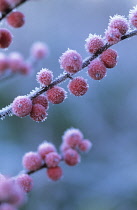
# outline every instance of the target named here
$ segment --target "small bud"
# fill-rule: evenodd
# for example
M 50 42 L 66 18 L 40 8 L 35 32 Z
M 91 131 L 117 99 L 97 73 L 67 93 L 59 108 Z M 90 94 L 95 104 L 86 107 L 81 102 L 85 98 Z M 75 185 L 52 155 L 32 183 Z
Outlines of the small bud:
M 97 35 L 89 34 L 89 37 L 85 40 L 86 42 L 85 47 L 87 51 L 91 53 L 95 53 L 101 48 L 104 46 L 104 40 L 100 37 L 102 36 Z
M 38 153 L 34 152 L 30 152 L 26 153 L 23 157 L 23 158 L 22 162 L 25 169 L 32 171 L 34 171 L 40 168 L 42 164 L 42 160 Z
M 46 92 L 47 94 L 48 101 L 54 104 L 59 104 L 63 102 L 65 100 L 66 96 L 66 91 L 62 88 L 58 86 L 54 86 L 54 87 L 50 89 Z
M 106 68 L 102 61 L 98 60 L 100 59 L 96 59 L 92 61 L 91 61 L 89 65 L 88 66 L 88 72 L 89 76 L 93 79 L 98 80 L 103 79 L 101 78 L 105 77 L 106 73 Z
M 88 85 L 86 81 L 83 77 L 77 77 L 75 78 L 69 82 L 68 87 L 69 91 L 76 96 L 82 96 L 86 93 L 88 89 Z

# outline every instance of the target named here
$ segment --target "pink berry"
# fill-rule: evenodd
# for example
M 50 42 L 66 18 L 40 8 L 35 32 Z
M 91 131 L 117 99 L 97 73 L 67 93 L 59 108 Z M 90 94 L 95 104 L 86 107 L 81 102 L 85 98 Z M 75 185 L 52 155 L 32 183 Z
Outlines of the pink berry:
M 45 107 L 44 107 L 40 104 L 34 104 L 32 107 L 32 109 L 30 113 L 30 116 L 34 121 L 39 122 L 41 121 L 42 123 L 47 117 L 47 115 Z
M 56 148 L 55 147 L 52 143 L 47 142 L 43 142 L 45 143 L 40 144 L 38 148 L 38 152 L 42 159 L 45 159 L 46 155 L 50 153 L 51 152 L 56 152 Z
M 32 65 L 28 62 L 22 62 L 21 67 L 20 65 L 19 73 L 21 73 L 23 75 L 29 75 L 32 71 Z
M 68 87 L 69 91 L 76 96 L 80 96 L 84 95 L 87 91 L 88 89 L 88 85 L 86 81 L 83 77 L 77 77 L 75 78 L 69 82 Z
M 9 25 L 15 28 L 18 28 L 23 26 L 25 22 L 25 18 L 24 14 L 18 11 L 14 11 L 16 12 L 11 12 L 7 17 L 6 19 Z
M 97 35 L 89 34 L 89 37 L 85 40 L 86 42 L 85 47 L 87 51 L 91 53 L 95 53 L 104 46 L 104 40 L 100 37 L 102 36 Z
M 4 28 L 0 29 L 0 48 L 5 48 L 9 47 L 10 43 L 11 45 L 12 40 L 12 36 L 9 30 L 8 30 Z
M 82 67 L 82 58 L 81 56 L 77 51 L 68 49 L 67 51 L 63 53 L 59 60 L 61 69 L 64 69 L 66 72 L 71 73 L 75 73 L 79 71 Z
M 79 129 L 71 128 L 67 130 L 66 130 L 63 136 L 62 137 L 63 142 L 73 148 L 76 148 L 82 140 L 83 139 L 83 135 L 81 131 Z
M 129 24 L 127 20 L 124 16 L 118 15 L 114 15 L 114 16 L 110 18 L 109 25 L 107 25 L 111 28 L 118 29 L 121 34 L 123 35 L 127 32 L 129 28 Z
M 45 68 L 46 69 L 43 69 L 39 72 L 38 73 L 36 77 L 38 82 L 42 85 L 40 86 L 47 86 L 51 83 L 53 78 L 53 74 L 52 71 L 49 70 Z
M 131 11 L 130 9 L 129 16 L 129 20 L 132 26 L 133 25 L 136 29 L 137 27 L 137 4 Z
M 28 115 L 29 115 L 29 114 L 31 111 L 32 107 L 32 103 L 31 99 L 26 96 L 19 96 L 15 98 L 12 104 L 12 110 L 13 114 L 14 114 L 19 117 L 24 117 Z
M 25 169 L 32 171 L 34 171 L 40 168 L 42 164 L 42 160 L 39 154 L 35 152 L 30 152 L 26 153 L 23 157 L 23 158 L 22 162 Z
M 47 170 L 47 175 L 51 180 L 55 181 L 59 180 L 62 176 L 63 175 L 62 168 L 58 166 L 57 167 L 49 168 Z
M 108 68 L 112 68 L 116 66 L 117 62 L 117 57 L 118 55 L 116 51 L 112 49 L 107 49 L 107 50 L 103 52 L 100 56 L 101 61 L 103 62 L 107 69 Z
M 7 179 L 1 182 L 0 183 L 0 200 L 3 201 L 7 201 L 11 204 L 17 206 L 18 206 L 23 203 L 25 196 L 24 198 L 25 194 L 24 193 L 18 185 L 11 179 Z
M 106 68 L 102 61 L 98 60 L 100 59 L 96 59 L 92 61 L 91 61 L 89 65 L 88 66 L 88 73 L 91 78 L 95 80 L 99 80 L 103 78 L 106 74 Z
M 32 104 L 34 105 L 35 104 L 39 104 L 43 106 L 47 111 L 48 107 L 48 101 L 46 96 L 44 95 L 40 95 L 38 96 L 32 100 Z
M 32 178 L 28 175 L 26 174 L 22 174 L 16 177 L 16 182 L 24 191 L 25 192 L 30 192 L 32 188 L 33 182 Z
M 60 147 L 61 154 L 62 152 L 63 154 L 66 150 L 72 148 L 65 142 L 63 142 Z
M 121 39 L 122 34 L 120 32 L 117 28 L 112 28 L 108 27 L 108 28 L 105 32 L 105 37 L 108 43 L 112 45 L 118 43 Z
M 24 62 L 24 60 L 21 54 L 17 52 L 13 52 L 9 54 L 9 68 L 14 72 L 18 72 L 19 71 L 21 67 L 23 62 Z
M 92 143 L 87 139 L 85 139 L 82 141 L 81 142 L 79 145 L 79 150 L 83 152 L 87 152 L 91 149 L 92 145 Z
M 15 206 L 12 205 L 7 203 L 4 203 L 0 205 L 0 210 L 17 210 Z
M 69 148 L 71 149 L 66 150 L 63 154 L 63 158 L 66 164 L 71 165 L 69 166 L 73 166 L 79 163 L 80 161 L 80 157 L 78 153 L 78 152 L 73 149 Z
M 9 62 L 9 61 L 7 57 L 4 53 L 0 53 L 0 73 L 3 73 L 7 68 L 8 70 Z
M 54 86 L 54 87 L 50 89 L 47 91 L 47 95 L 48 101 L 54 104 L 59 104 L 63 102 L 65 100 L 66 96 L 66 91 L 62 88 L 58 86 Z
M 10 7 L 10 2 L 7 0 L 0 0 L 0 12 L 2 12 L 2 13 L 9 9 Z
M 61 159 L 61 156 L 56 152 L 52 152 L 48 153 L 45 157 L 45 162 L 48 168 L 50 167 L 54 167 L 58 166 Z
M 31 54 L 33 57 L 37 59 L 41 59 L 47 56 L 49 52 L 48 47 L 45 43 L 41 42 L 36 42 L 32 45 L 31 50 Z

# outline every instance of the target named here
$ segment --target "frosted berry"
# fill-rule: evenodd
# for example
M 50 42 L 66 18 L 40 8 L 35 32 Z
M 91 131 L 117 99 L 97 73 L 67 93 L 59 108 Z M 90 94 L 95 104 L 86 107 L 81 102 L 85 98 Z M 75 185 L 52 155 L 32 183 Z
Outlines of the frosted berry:
M 63 136 L 62 137 L 63 142 L 73 148 L 77 147 L 82 140 L 83 139 L 83 135 L 81 131 L 79 129 L 71 128 L 67 130 L 66 130 Z
M 12 110 L 13 114 L 14 114 L 19 117 L 24 117 L 28 115 L 31 111 L 32 107 L 32 103 L 31 99 L 30 99 L 26 96 L 19 96 L 15 98 L 12 104 Z
M 87 152 L 91 149 L 92 145 L 92 143 L 87 139 L 85 139 L 82 141 L 81 142 L 79 145 L 79 150 L 83 152 Z
M 16 177 L 16 183 L 26 192 L 30 192 L 32 188 L 33 182 L 32 178 L 28 175 L 26 174 L 22 174 Z
M 23 158 L 22 162 L 25 169 L 32 171 L 34 171 L 40 168 L 42 164 L 42 160 L 39 154 L 35 152 L 30 152 L 26 153 L 23 157 Z
M 15 28 L 18 28 L 23 26 L 25 22 L 25 18 L 24 14 L 18 11 L 14 11 L 16 12 L 11 12 L 7 17 L 6 19 L 9 25 Z
M 79 163 L 80 161 L 80 157 L 78 153 L 78 152 L 73 149 L 69 148 L 71 149 L 66 150 L 63 154 L 63 158 L 66 164 L 71 165 L 69 166 L 73 166 Z
M 63 154 L 66 150 L 72 148 L 65 142 L 63 142 L 60 147 L 61 154 L 62 152 Z
M 69 91 L 76 96 L 80 96 L 84 95 L 87 91 L 88 89 L 88 85 L 86 81 L 83 77 L 77 77 L 75 78 L 69 82 L 68 87 Z
M 52 152 L 48 153 L 45 157 L 45 162 L 48 168 L 49 167 L 54 167 L 58 166 L 61 159 L 61 156 L 56 152 Z
M 39 73 L 38 71 L 37 77 L 36 75 L 37 80 L 41 85 L 42 86 L 47 86 L 51 83 L 53 78 L 53 74 L 52 71 L 51 71 L 47 69 L 42 69 Z
M 9 47 L 10 43 L 11 45 L 12 40 L 12 36 L 9 30 L 8 30 L 4 28 L 0 29 L 0 48 L 5 48 Z
M 30 117 L 35 121 L 37 122 L 44 121 L 47 117 L 47 115 L 45 107 L 44 107 L 40 104 L 34 104 L 32 107 L 32 109 L 30 113 Z
M 36 59 L 41 59 L 47 56 L 49 52 L 48 46 L 44 43 L 42 42 L 36 42 L 32 45 L 31 49 L 31 53 L 32 57 L 34 57 Z
M 32 100 L 32 104 L 34 105 L 35 104 L 39 104 L 43 106 L 47 111 L 48 107 L 48 101 L 46 96 L 44 95 L 40 95 L 38 96 Z
M 38 148 L 38 152 L 41 157 L 43 158 L 41 159 L 45 159 L 45 156 L 51 152 L 56 152 L 56 148 L 55 147 L 52 143 L 47 142 L 43 142 L 45 143 L 40 144 Z
M 118 43 L 121 39 L 122 34 L 121 34 L 119 30 L 115 28 L 111 28 L 109 27 L 105 32 L 105 37 L 108 43 L 112 45 Z
M 4 53 L 0 53 L 0 73 L 4 72 L 7 68 L 8 70 L 9 62 L 9 61 L 7 57 Z
M 62 176 L 63 175 L 62 168 L 58 166 L 57 167 L 49 168 L 47 170 L 47 175 L 51 180 L 55 181 L 59 180 Z
M 117 57 L 118 55 L 116 51 L 112 49 L 107 49 L 107 50 L 103 52 L 100 56 L 101 61 L 103 62 L 106 67 L 107 68 L 111 68 L 115 67 L 115 66 L 117 63 Z
M 114 16 L 110 18 L 109 25 L 107 25 L 111 28 L 118 29 L 121 34 L 123 35 L 127 32 L 129 28 L 129 24 L 127 19 L 123 16 L 119 15 L 114 15 Z
M 132 25 L 136 28 L 137 28 L 137 6 L 135 6 L 131 11 L 130 9 L 129 16 L 129 21 L 131 24 Z
M 79 71 L 82 67 L 82 58 L 81 56 L 77 51 L 68 49 L 67 51 L 63 53 L 59 60 L 61 69 L 64 69 L 66 72 L 71 73 L 75 73 Z
M 98 80 L 102 79 L 106 74 L 106 68 L 102 61 L 98 60 L 100 59 L 96 59 L 92 61 L 91 61 L 89 65 L 88 66 L 88 72 L 89 76 L 93 79 Z
M 14 72 L 18 72 L 20 69 L 24 61 L 24 60 L 21 54 L 17 52 L 13 52 L 9 54 L 9 68 Z
M 101 48 L 104 46 L 104 40 L 100 37 L 102 36 L 97 35 L 89 34 L 89 37 L 85 40 L 86 42 L 85 47 L 87 51 L 91 53 L 95 53 Z
M 9 0 L 0 0 L 0 12 L 4 12 L 10 8 L 10 4 Z
M 59 104 L 63 102 L 65 100 L 66 96 L 66 91 L 62 88 L 58 86 L 54 86 L 54 87 L 50 89 L 46 92 L 47 94 L 48 101 L 54 104 Z

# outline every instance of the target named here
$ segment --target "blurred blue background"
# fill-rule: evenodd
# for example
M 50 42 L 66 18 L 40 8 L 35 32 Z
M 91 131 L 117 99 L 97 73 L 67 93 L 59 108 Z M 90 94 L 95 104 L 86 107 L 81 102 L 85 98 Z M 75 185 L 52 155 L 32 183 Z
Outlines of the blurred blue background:
M 0 172 L 12 176 L 16 175 L 22 168 L 22 157 L 25 152 L 36 150 L 38 145 L 44 140 L 51 141 L 59 148 L 61 141 L 61 137 L 66 129 L 71 127 L 80 128 L 86 138 L 90 139 L 93 143 L 93 149 L 87 154 L 83 154 L 81 163 L 74 167 L 67 166 L 63 163 L 61 163 L 64 173 L 63 179 L 55 183 L 47 179 L 45 169 L 32 175 L 34 179 L 34 187 L 29 196 L 27 204 L 23 206 L 22 210 L 84 210 L 137 210 L 137 36 L 121 42 L 113 47 L 118 53 L 119 57 L 117 66 L 113 69 L 109 69 L 106 77 L 101 81 L 94 81 L 86 76 L 86 68 L 78 74 L 88 79 L 89 87 L 88 93 L 82 97 L 76 97 L 68 93 L 68 97 L 65 102 L 59 105 L 50 105 L 48 112 L 48 119 L 42 123 L 37 123 L 33 121 L 28 117 L 22 119 L 15 116 L 7 118 L 0 122 Z M 33 0 L 26 3 L 19 8 L 26 16 L 26 25 L 20 29 L 10 29 L 14 35 L 14 39 L 13 43 L 6 52 L 7 54 L 12 51 L 19 51 L 26 58 L 28 58 L 31 45 L 36 41 L 43 41 L 48 44 L 50 51 L 48 58 L 44 60 L 36 66 L 33 75 L 27 77 L 19 76 L 0 84 L 0 106 L 1 108 L 11 103 L 16 96 L 27 94 L 38 85 L 35 78 L 36 73 L 43 67 L 49 68 L 54 74 L 54 78 L 62 73 L 58 60 L 62 53 L 68 48 L 77 50 L 82 56 L 84 60 L 88 55 L 84 46 L 89 33 L 103 35 L 108 23 L 109 17 L 118 14 L 127 16 L 130 10 L 136 5 L 137 1 L 119 0 L 112 1 L 108 0 L 61 0 L 57 1 L 53 0 Z M 68 80 L 61 85 L 67 90 L 67 86 Z M 3 26 L 9 27 L 3 22 Z

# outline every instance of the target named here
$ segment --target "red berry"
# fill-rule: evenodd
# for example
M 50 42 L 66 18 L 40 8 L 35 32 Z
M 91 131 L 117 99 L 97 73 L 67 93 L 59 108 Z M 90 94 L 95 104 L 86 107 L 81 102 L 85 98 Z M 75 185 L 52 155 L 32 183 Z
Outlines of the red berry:
M 26 170 L 34 171 L 40 168 L 42 164 L 42 160 L 39 154 L 35 152 L 30 152 L 26 153 L 23 157 L 22 163 L 23 163 L 24 168 L 28 169 Z
M 30 113 L 30 117 L 35 121 L 37 122 L 44 121 L 47 117 L 47 115 L 45 107 L 44 107 L 40 104 L 36 104 L 32 106 L 32 109 Z
M 0 0 L 0 12 L 4 12 L 10 8 L 10 2 L 7 0 Z
M 121 39 L 122 34 L 120 32 L 117 28 L 112 28 L 108 27 L 108 28 L 105 32 L 105 37 L 108 43 L 112 45 L 118 43 Z
M 92 143 L 87 139 L 85 139 L 82 141 L 81 142 L 79 145 L 79 150 L 81 150 L 83 152 L 87 152 L 91 149 L 92 145 Z
M 17 52 L 13 52 L 9 54 L 9 67 L 12 71 L 13 72 L 19 72 L 20 69 L 24 61 L 24 60 L 21 54 Z
M 81 56 L 77 51 L 68 49 L 65 53 L 63 53 L 59 60 L 60 64 L 61 65 L 59 66 L 67 72 L 71 73 L 75 73 L 79 71 L 82 67 L 82 58 Z
M 80 96 L 84 95 L 87 91 L 88 89 L 88 85 L 86 81 L 83 77 L 77 77 L 75 78 L 69 82 L 68 87 L 68 88 L 72 94 L 74 94 L 76 96 Z
M 62 137 L 63 143 L 67 144 L 68 146 L 74 148 L 78 147 L 78 146 L 82 140 L 83 139 L 83 135 L 81 131 L 78 129 L 72 128 L 67 130 L 66 130 L 63 136 Z
M 0 29 L 0 48 L 5 48 L 9 47 L 10 43 L 11 45 L 12 40 L 12 36 L 9 30 L 8 30 L 4 28 L 2 29 Z
M 39 104 L 43 106 L 47 111 L 48 107 L 48 101 L 46 96 L 44 95 L 40 95 L 38 96 L 32 100 L 32 104 L 34 105 L 35 104 Z
M 103 52 L 100 56 L 101 61 L 103 62 L 107 69 L 108 68 L 113 68 L 117 63 L 117 57 L 118 55 L 116 51 L 112 49 L 107 49 L 107 50 Z
M 48 168 L 49 167 L 54 167 L 58 166 L 59 163 L 61 159 L 61 156 L 56 152 L 52 152 L 48 153 L 45 157 L 45 162 Z
M 48 46 L 44 43 L 42 42 L 36 42 L 32 45 L 31 50 L 31 52 L 32 56 L 36 59 L 41 59 L 47 56 L 49 52 Z
M 14 114 L 19 117 L 24 117 L 28 115 L 31 111 L 32 107 L 32 103 L 31 99 L 26 96 L 19 96 L 15 98 L 12 104 L 12 110 L 13 114 Z
M 6 19 L 9 25 L 15 28 L 18 28 L 23 26 L 25 22 L 25 19 L 24 14 L 18 11 L 14 11 L 16 12 L 11 12 L 7 17 L 7 19 Z
M 16 183 L 26 192 L 30 192 L 32 188 L 33 182 L 32 178 L 28 175 L 26 174 L 22 174 L 16 177 Z
M 86 42 L 85 47 L 87 51 L 91 53 L 95 53 L 101 48 L 104 46 L 104 40 L 100 37 L 102 36 L 89 34 L 89 37 L 85 40 Z
M 45 159 L 46 155 L 50 153 L 51 152 L 56 152 L 56 148 L 55 147 L 52 143 L 47 142 L 43 142 L 45 143 L 40 144 L 38 148 L 38 151 L 39 155 L 43 158 L 41 159 Z
M 38 73 L 36 77 L 38 82 L 42 85 L 40 86 L 47 86 L 51 83 L 53 78 L 53 74 L 52 71 L 49 70 L 45 68 L 46 69 L 43 69 L 39 72 Z
M 58 166 L 57 167 L 49 168 L 47 170 L 47 175 L 51 180 L 55 181 L 59 180 L 62 176 L 63 175 L 62 168 Z
M 91 61 L 89 65 L 88 66 L 88 73 L 90 77 L 96 80 L 99 80 L 103 78 L 106 74 L 106 68 L 102 61 L 98 60 L 100 59 L 96 59 L 92 61 Z
M 62 88 L 58 86 L 54 86 L 54 87 L 48 90 L 47 93 L 47 97 L 50 102 L 54 104 L 59 104 L 63 102 L 65 100 L 66 96 L 66 91 Z
M 118 29 L 121 34 L 123 35 L 127 32 L 129 28 L 129 24 L 127 19 L 123 16 L 119 15 L 115 15 L 112 17 L 111 18 L 109 22 L 109 25 L 107 25 L 111 28 Z
M 78 152 L 73 149 L 69 148 L 71 149 L 66 150 L 63 154 L 63 158 L 66 164 L 71 165 L 69 166 L 73 166 L 79 163 L 80 161 L 80 157 L 78 153 Z
M 137 28 L 137 6 L 135 6 L 131 11 L 130 9 L 129 16 L 129 20 L 131 24 L 132 25 Z

